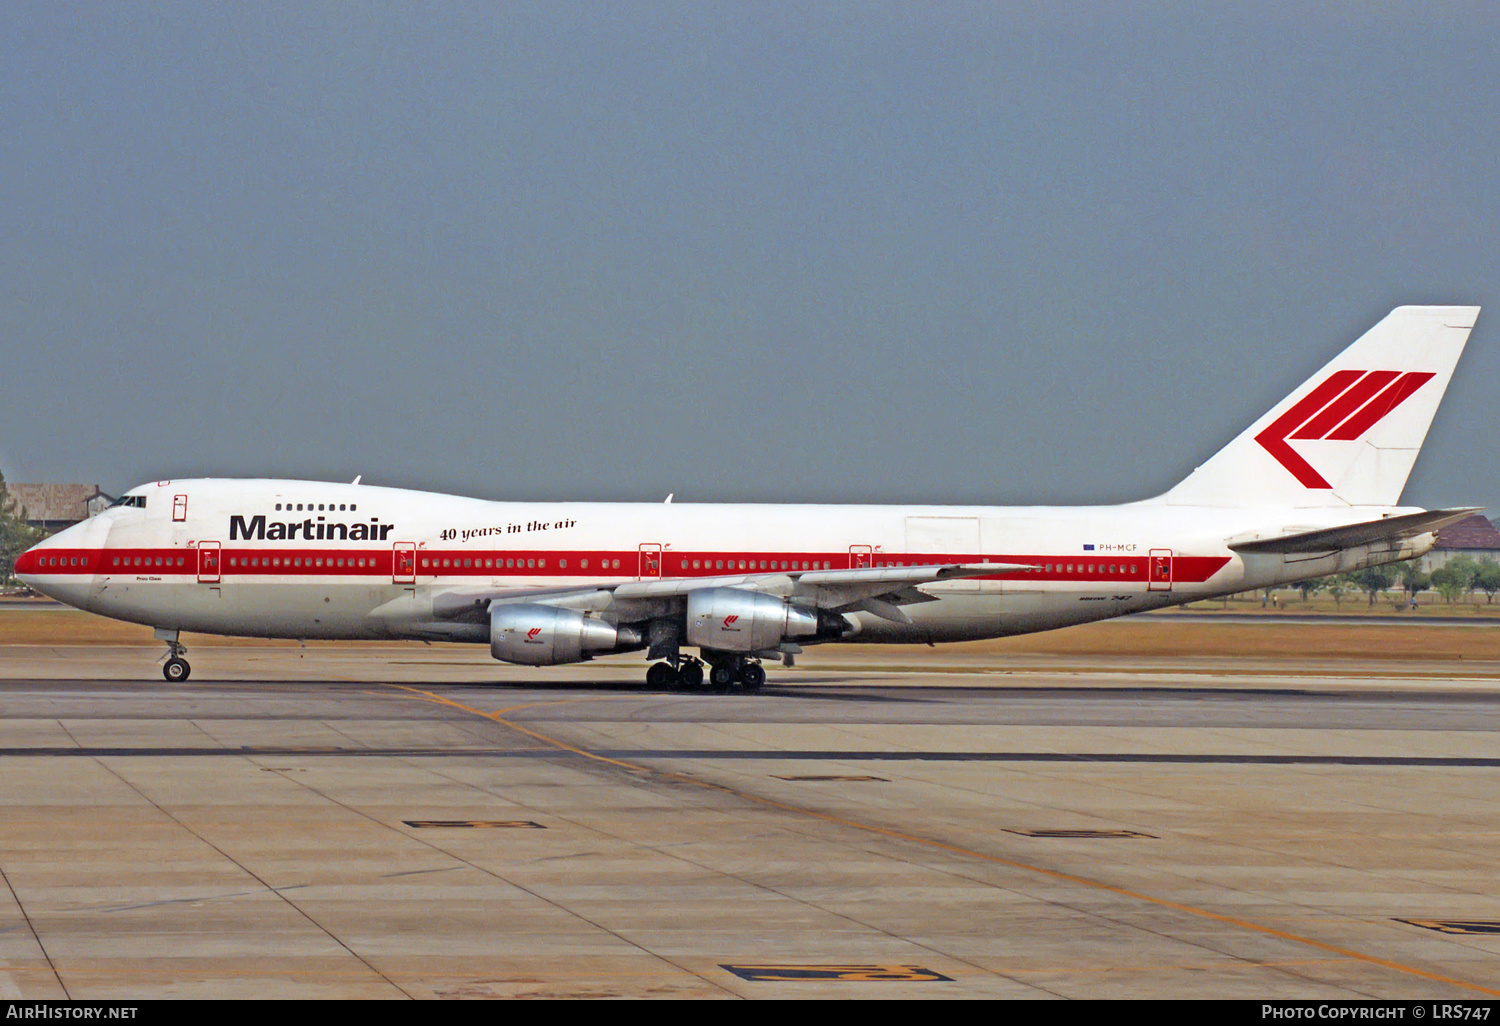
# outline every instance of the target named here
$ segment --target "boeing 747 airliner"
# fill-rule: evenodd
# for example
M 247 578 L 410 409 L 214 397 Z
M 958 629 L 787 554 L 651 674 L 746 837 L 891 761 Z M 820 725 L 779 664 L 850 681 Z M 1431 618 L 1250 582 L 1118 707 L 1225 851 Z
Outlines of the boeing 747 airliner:
M 153 627 L 168 649 L 163 674 L 176 683 L 190 676 L 180 632 L 304 639 L 408 639 L 487 644 L 495 659 L 540 667 L 642 650 L 651 685 L 703 686 L 759 688 L 766 680 L 762 660 L 789 662 L 804 646 L 827 643 L 964 641 L 1035 632 L 1413 558 L 1431 549 L 1437 528 L 1472 514 L 1473 508 L 1426 510 L 1396 505 L 1477 315 L 1476 307 L 1399 307 L 1170 491 L 1154 498 L 1114 507 L 1016 507 L 507 503 L 361 485 L 278 480 L 166 480 L 133 488 L 105 512 L 48 539 L 19 557 L 16 573 L 31 588 L 81 609 Z

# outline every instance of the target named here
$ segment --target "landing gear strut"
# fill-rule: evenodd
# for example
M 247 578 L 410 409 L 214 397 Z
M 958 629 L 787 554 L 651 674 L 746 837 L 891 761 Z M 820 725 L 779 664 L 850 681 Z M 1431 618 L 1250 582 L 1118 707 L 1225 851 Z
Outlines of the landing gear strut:
M 191 666 L 184 657 L 187 649 L 178 640 L 179 633 L 175 630 L 156 629 L 156 636 L 167 645 L 169 657 L 163 665 L 163 675 L 167 682 L 177 684 L 187 681 L 191 672 Z

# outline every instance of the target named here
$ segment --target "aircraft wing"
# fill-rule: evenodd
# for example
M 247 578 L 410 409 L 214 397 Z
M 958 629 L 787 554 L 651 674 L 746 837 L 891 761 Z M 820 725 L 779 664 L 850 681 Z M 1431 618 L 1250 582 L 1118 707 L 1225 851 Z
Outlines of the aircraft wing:
M 1271 537 L 1229 541 L 1229 547 L 1239 552 L 1286 553 L 1325 552 L 1385 541 L 1400 541 L 1434 531 L 1478 513 L 1483 507 L 1435 510 L 1389 517 L 1336 527 L 1287 532 Z
M 836 588 L 861 590 L 873 593 L 946 580 L 995 575 L 1033 569 L 1029 564 L 961 564 L 956 563 L 900 567 L 876 567 L 833 570 L 784 571 L 709 578 L 666 578 L 622 583 L 612 588 L 617 598 L 640 598 L 682 595 L 706 587 L 742 587 L 752 590 L 776 591 L 779 583 L 789 582 L 795 586 L 789 593 L 803 595 L 819 588 Z
M 629 617 L 630 606 L 649 607 L 687 596 L 690 592 L 710 588 L 738 588 L 799 599 L 817 607 L 842 612 L 864 609 L 897 622 L 910 622 L 896 607 L 908 603 L 932 601 L 934 597 L 916 590 L 918 585 L 1032 570 L 1031 564 L 993 563 L 953 563 L 915 566 L 767 572 L 708 577 L 674 578 L 588 583 L 560 587 L 503 589 L 454 587 L 434 596 L 434 614 L 443 618 L 471 618 L 497 604 L 537 603 L 600 611 L 613 610 Z

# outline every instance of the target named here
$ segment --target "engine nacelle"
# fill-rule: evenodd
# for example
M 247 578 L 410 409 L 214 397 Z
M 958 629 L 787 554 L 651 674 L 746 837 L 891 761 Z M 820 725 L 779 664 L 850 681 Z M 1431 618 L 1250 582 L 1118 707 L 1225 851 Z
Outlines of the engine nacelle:
M 574 610 L 538 604 L 492 606 L 490 613 L 490 640 L 492 656 L 497 660 L 528 665 L 551 665 L 586 660 L 592 653 L 609 651 L 641 643 L 639 632 L 627 627 L 620 627 Z
M 822 635 L 837 637 L 846 631 L 847 622 L 837 615 L 795 606 L 776 596 L 735 588 L 698 589 L 689 593 L 687 605 L 687 642 L 701 648 L 732 652 L 754 652 L 774 649 L 786 639 Z

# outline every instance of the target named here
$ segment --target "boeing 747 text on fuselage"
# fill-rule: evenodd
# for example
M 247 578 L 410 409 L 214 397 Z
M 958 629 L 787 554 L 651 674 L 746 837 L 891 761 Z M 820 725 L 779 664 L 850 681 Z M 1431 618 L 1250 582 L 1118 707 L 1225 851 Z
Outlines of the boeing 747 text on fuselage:
M 641 650 L 651 662 L 648 683 L 698 688 L 705 680 L 755 690 L 765 681 L 762 659 L 785 661 L 811 644 L 965 641 L 1040 631 L 1412 558 L 1430 550 L 1437 529 L 1472 513 L 1473 508 L 1426 510 L 1396 505 L 1479 310 L 1474 307 L 1399 307 L 1169 492 L 1151 499 L 1112 507 L 1014 507 L 505 503 L 362 485 L 273 480 L 166 480 L 132 489 L 107 510 L 22 554 L 15 569 L 27 586 L 80 609 L 154 627 L 167 646 L 166 679 L 184 681 L 190 672 L 179 632 L 306 639 L 407 639 L 488 644 L 495 659 L 540 667 Z

